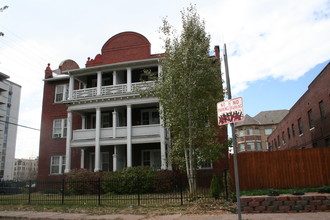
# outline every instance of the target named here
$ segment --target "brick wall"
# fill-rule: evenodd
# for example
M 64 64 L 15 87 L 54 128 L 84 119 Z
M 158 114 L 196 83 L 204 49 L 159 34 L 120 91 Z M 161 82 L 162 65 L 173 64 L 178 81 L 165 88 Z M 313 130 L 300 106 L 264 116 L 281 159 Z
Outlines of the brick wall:
M 289 195 L 273 196 L 254 196 L 244 197 L 246 196 L 241 197 L 241 208 L 243 213 L 268 213 L 299 212 L 303 212 L 326 211 L 330 211 L 330 194 L 307 194 L 300 196 Z

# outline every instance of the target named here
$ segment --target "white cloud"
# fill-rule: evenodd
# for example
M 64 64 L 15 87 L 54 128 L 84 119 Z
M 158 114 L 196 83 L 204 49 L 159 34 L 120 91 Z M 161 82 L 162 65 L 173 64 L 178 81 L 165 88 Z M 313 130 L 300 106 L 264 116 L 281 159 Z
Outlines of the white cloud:
M 203 8 L 203 14 L 212 37 L 216 40 L 227 43 L 227 48 L 230 66 L 231 84 L 236 94 L 241 91 L 247 88 L 249 82 L 251 82 L 269 77 L 278 78 L 285 80 L 293 79 L 297 79 L 314 66 L 330 58 L 330 44 L 328 39 L 330 38 L 330 2 L 322 0 L 314 1 L 261 1 L 254 0 L 250 1 L 220 1 L 218 4 Z

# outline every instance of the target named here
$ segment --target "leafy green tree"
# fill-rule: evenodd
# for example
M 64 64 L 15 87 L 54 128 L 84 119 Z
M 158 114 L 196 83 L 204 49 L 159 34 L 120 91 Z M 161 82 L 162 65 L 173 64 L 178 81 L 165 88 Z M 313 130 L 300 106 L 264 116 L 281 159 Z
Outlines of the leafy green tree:
M 196 191 L 196 169 L 205 162 L 215 161 L 221 157 L 221 150 L 225 145 L 220 143 L 217 139 L 219 129 L 217 125 L 216 103 L 223 99 L 223 93 L 221 75 L 219 65 L 219 61 L 210 58 L 209 53 L 210 37 L 205 31 L 205 22 L 201 20 L 194 6 L 190 5 L 191 6 L 181 12 L 182 18 L 182 31 L 180 36 L 175 36 L 175 32 L 166 19 L 163 19 L 163 24 L 160 31 L 164 34 L 165 52 L 165 56 L 161 61 L 162 70 L 161 74 L 157 80 L 153 89 L 154 94 L 159 98 L 161 108 L 160 109 L 161 116 L 164 121 L 164 126 L 170 131 L 171 137 L 171 160 L 177 166 L 186 171 L 189 182 L 190 193 L 194 195 Z

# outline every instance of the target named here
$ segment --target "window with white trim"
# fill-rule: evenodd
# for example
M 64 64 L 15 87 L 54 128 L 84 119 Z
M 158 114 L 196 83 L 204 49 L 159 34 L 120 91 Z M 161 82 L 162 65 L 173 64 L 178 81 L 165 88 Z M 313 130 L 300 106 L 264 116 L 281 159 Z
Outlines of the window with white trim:
M 142 153 L 142 157 L 141 162 L 142 160 L 142 166 L 149 166 L 154 168 L 155 169 L 160 169 L 161 167 L 161 155 L 160 150 L 156 150 L 156 149 L 154 150 L 143 150 Z
M 60 102 L 68 99 L 68 86 L 69 88 L 68 84 L 59 84 L 61 85 L 56 85 L 55 92 L 55 102 Z
M 247 151 L 254 150 L 255 150 L 255 143 L 253 142 L 247 142 L 246 145 L 246 149 Z
M 261 151 L 262 150 L 261 143 L 260 142 L 256 142 L 256 150 Z
M 197 168 L 202 169 L 212 169 L 212 162 L 210 161 L 205 161 L 201 162 L 200 166 Z
M 246 134 L 248 135 L 252 135 L 253 133 L 253 128 L 249 127 L 247 128 L 246 129 Z
M 266 127 L 265 130 L 265 135 L 270 135 L 272 132 L 272 127 Z
M 112 126 L 112 121 L 111 123 L 110 113 L 101 113 L 101 128 L 113 127 Z M 96 114 L 92 114 L 91 117 L 91 129 L 95 129 L 96 127 Z
M 66 137 L 67 129 L 67 119 L 55 119 L 53 122 L 53 133 L 52 137 L 55 138 L 64 138 Z
M 154 108 L 155 109 L 145 109 L 141 110 L 141 119 L 142 125 L 156 124 L 160 124 L 159 113 L 158 109 Z
M 244 132 L 243 129 L 239 129 L 238 132 L 238 136 L 240 137 L 244 136 Z
M 245 151 L 245 144 L 244 143 L 240 143 L 239 146 L 239 152 L 241 152 Z
M 102 171 L 109 171 L 110 167 L 109 160 L 110 159 L 109 156 L 109 152 L 101 152 L 101 156 L 100 160 L 101 168 Z M 95 153 L 91 153 L 90 156 L 90 170 L 93 171 L 94 171 L 95 167 Z
M 65 156 L 52 156 L 51 159 L 50 174 L 62 174 L 64 173 L 65 165 Z

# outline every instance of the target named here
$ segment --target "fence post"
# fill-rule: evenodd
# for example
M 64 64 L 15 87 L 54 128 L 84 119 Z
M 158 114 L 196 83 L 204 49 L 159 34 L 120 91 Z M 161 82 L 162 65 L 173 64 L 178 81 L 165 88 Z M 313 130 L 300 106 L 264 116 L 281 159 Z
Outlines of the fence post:
M 102 205 L 101 204 L 101 180 L 99 176 L 98 181 L 98 206 Z
M 141 189 L 141 185 L 142 185 L 140 181 L 140 180 L 139 176 L 137 179 L 138 189 L 138 206 L 142 205 L 141 204 L 141 200 L 140 202 L 141 197 L 140 199 Z
M 65 187 L 64 177 L 62 180 L 61 193 L 61 197 L 62 195 L 61 202 L 63 206 L 64 203 L 64 185 Z
M 182 174 L 179 174 L 179 182 L 180 196 L 180 200 L 182 206 L 183 204 L 183 188 L 182 184 L 183 186 L 182 181 Z
M 228 200 L 228 186 L 227 177 L 227 173 L 228 169 L 225 169 L 224 172 L 224 176 L 225 190 L 225 198 L 227 202 Z
M 32 185 L 31 180 L 29 180 L 28 194 L 28 204 L 32 203 L 31 202 L 31 188 L 32 187 L 31 183 Z

